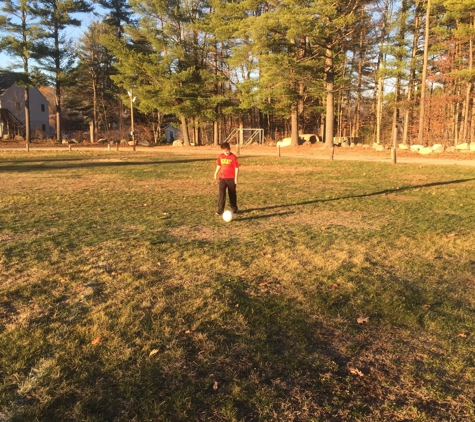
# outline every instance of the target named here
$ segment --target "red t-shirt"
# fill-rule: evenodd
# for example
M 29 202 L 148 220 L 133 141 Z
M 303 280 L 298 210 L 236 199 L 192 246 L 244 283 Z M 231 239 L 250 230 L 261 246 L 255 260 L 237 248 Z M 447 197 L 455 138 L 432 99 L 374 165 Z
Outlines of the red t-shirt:
M 235 178 L 235 169 L 240 167 L 236 156 L 232 152 L 228 155 L 223 153 L 219 155 L 217 161 L 217 165 L 220 166 L 220 178 L 223 179 L 231 178 Z

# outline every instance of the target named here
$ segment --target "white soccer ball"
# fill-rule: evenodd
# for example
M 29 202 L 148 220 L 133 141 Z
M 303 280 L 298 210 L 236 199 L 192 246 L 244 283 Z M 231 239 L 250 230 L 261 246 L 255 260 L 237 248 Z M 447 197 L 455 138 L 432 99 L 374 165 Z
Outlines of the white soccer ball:
M 233 220 L 234 216 L 233 212 L 229 210 L 226 210 L 223 214 L 222 216 L 224 221 L 229 222 Z

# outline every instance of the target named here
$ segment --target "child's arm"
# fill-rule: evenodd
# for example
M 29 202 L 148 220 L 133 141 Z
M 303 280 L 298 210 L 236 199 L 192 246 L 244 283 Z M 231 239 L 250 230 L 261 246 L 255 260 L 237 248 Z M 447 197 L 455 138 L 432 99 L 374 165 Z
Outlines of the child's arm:
M 235 176 L 234 180 L 236 185 L 238 184 L 238 177 L 239 169 L 237 166 L 235 169 Z
M 214 176 L 214 180 L 215 178 L 216 180 L 221 167 L 218 165 L 217 165 Z

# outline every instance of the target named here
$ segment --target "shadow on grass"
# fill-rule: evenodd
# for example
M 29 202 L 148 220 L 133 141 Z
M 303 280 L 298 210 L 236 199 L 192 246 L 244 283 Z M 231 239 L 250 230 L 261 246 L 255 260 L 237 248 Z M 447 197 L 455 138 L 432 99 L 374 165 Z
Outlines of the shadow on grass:
M 401 192 L 408 191 L 416 189 L 455 184 L 468 182 L 475 180 L 475 178 L 470 178 L 468 179 L 462 179 L 443 182 L 439 182 L 417 185 L 407 186 L 399 188 L 387 189 L 379 191 L 354 195 L 343 196 L 335 198 L 325 199 L 317 199 L 286 204 L 280 204 L 262 207 L 250 208 L 239 212 L 242 214 L 247 212 L 269 210 L 273 209 L 297 206 L 336 201 L 347 199 L 362 198 Z
M 240 217 L 236 218 L 236 221 L 246 221 L 253 220 L 262 219 L 281 216 L 293 214 L 296 212 L 292 211 L 284 211 L 286 212 L 282 212 L 270 214 L 261 215 L 244 217 Z M 245 211 L 240 211 L 239 214 L 243 214 L 253 211 L 251 210 L 243 210 Z M 262 210 L 263 208 L 259 209 Z
M 61 376 L 48 378 L 42 403 L 34 394 L 41 387 L 39 378 L 28 401 L 22 402 L 11 421 L 140 421 L 173 422 L 203 421 L 324 421 L 328 422 L 410 420 L 401 418 L 405 412 L 420 412 L 429 420 L 471 420 L 464 417 L 470 406 L 460 407 L 468 380 L 458 386 L 459 372 L 455 370 L 434 382 L 435 370 L 423 362 L 415 362 L 409 348 L 406 358 L 394 353 L 408 337 L 401 337 L 398 329 L 386 334 L 379 324 L 361 326 L 322 311 L 325 303 L 330 304 L 336 293 L 332 288 L 318 290 L 310 301 L 304 301 L 276 279 L 236 276 L 226 272 L 215 276 L 204 285 L 168 285 L 164 290 L 152 288 L 165 281 L 158 271 L 143 291 L 127 298 L 127 314 L 109 308 L 110 318 L 117 317 L 120 322 L 101 320 L 106 333 L 98 345 L 78 342 L 69 353 L 57 350 L 56 365 L 61 368 Z M 94 304 L 90 298 L 74 313 L 66 315 L 65 324 L 71 324 L 64 334 L 74 331 L 76 324 L 89 323 L 85 315 L 104 309 L 99 290 Z M 416 382 L 427 378 L 437 387 L 450 385 L 449 400 L 439 399 L 439 393 L 430 395 L 431 387 Z M 166 297 L 166 305 L 150 310 L 141 305 L 144 299 L 158 294 Z M 42 324 L 32 321 L 37 326 L 51 323 L 52 315 L 42 315 Z M 434 345 L 433 338 L 429 347 L 417 350 L 424 357 Z M 185 305 L 201 298 L 199 307 Z M 392 272 L 383 273 L 391 282 Z M 150 355 L 150 347 L 154 348 L 155 355 Z M 135 308 L 140 312 L 129 314 Z M 417 367 L 417 375 L 411 373 Z
M 213 158 L 196 158 L 192 159 L 169 160 L 165 161 L 114 161 L 103 161 L 76 163 L 64 163 L 65 160 L 61 159 L 49 161 L 57 161 L 59 164 L 49 164 L 51 163 L 39 164 L 13 165 L 0 165 L 0 171 L 30 172 L 31 171 L 57 170 L 72 169 L 104 168 L 115 167 L 124 167 L 148 165 L 179 164 L 199 162 L 210 162 L 216 160 Z M 76 159 L 67 159 L 70 161 L 76 161 Z M 35 162 L 42 161 L 47 161 L 45 160 L 35 160 Z

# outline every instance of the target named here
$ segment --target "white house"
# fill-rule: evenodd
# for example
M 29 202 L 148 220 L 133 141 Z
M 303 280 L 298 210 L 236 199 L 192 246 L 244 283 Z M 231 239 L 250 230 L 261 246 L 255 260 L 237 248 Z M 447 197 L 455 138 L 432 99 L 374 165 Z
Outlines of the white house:
M 18 135 L 25 136 L 25 103 L 24 99 L 25 87 L 15 85 L 14 75 L 0 74 L 0 138 L 11 137 Z M 30 118 L 31 138 L 42 138 L 50 136 L 50 132 L 48 106 L 48 102 L 41 92 L 35 87 L 29 87 Z

